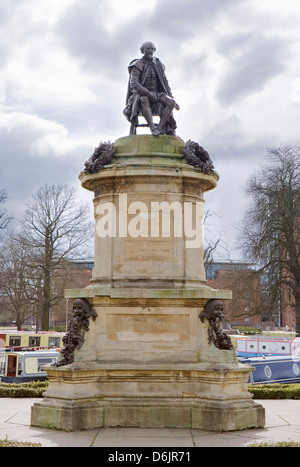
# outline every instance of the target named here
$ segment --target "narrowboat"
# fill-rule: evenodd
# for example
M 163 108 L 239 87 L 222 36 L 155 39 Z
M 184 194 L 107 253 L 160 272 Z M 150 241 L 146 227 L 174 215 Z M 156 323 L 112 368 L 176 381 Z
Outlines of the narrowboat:
M 0 330 L 0 348 L 8 348 L 16 350 L 21 350 L 25 348 L 34 350 L 44 348 L 51 348 L 51 349 L 63 347 L 62 339 L 65 334 L 64 332 L 38 331 L 40 332 L 21 331 L 11 330 Z
M 59 349 L 55 350 L 11 351 L 4 349 L 0 353 L 0 382 L 11 383 L 16 383 L 35 381 L 42 381 L 47 380 L 47 373 L 43 370 L 43 366 L 55 363 L 59 354 Z
M 300 356 L 292 356 L 266 356 L 243 358 L 239 358 L 239 362 L 249 365 L 255 369 L 250 374 L 248 383 L 253 384 L 282 383 L 300 383 Z
M 236 343 L 236 352 L 240 363 L 249 365 L 254 368 L 249 377 L 248 383 L 253 384 L 280 383 L 300 383 L 300 338 L 295 338 L 292 340 L 282 337 L 253 336 L 248 338 L 237 338 Z

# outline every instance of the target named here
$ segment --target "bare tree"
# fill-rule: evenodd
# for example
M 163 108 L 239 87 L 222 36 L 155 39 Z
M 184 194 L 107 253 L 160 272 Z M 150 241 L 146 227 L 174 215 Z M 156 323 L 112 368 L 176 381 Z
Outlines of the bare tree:
M 218 216 L 210 210 L 207 210 L 204 215 L 203 221 L 204 237 L 203 250 L 203 254 L 204 266 L 206 271 L 214 263 L 216 255 L 219 258 L 225 259 L 230 262 L 230 255 L 229 250 L 227 244 L 223 241 L 222 236 L 218 231 L 217 233 L 218 237 L 216 239 L 216 232 L 214 226 L 214 224 L 210 224 L 209 219 Z M 211 233 L 211 227 L 213 227 L 213 236 Z
M 249 206 L 246 212 L 241 237 L 241 243 L 245 254 L 248 259 L 258 264 L 259 268 L 257 272 L 265 277 L 265 288 L 268 292 L 269 299 L 269 309 L 277 306 L 282 286 L 289 287 L 293 294 L 296 319 L 296 333 L 300 336 L 300 149 L 296 147 L 270 148 L 266 159 L 260 170 L 250 178 L 246 191 L 249 196 Z
M 232 290 L 232 301 L 226 302 L 225 307 L 227 320 L 233 321 L 257 316 L 258 321 L 273 321 L 277 318 L 273 314 L 269 312 L 269 297 L 266 297 L 264 290 L 261 284 L 261 278 L 255 269 L 252 269 L 250 265 L 240 264 L 242 265 L 232 264 L 232 269 L 224 270 L 221 275 L 214 280 L 214 287 Z
M 35 306 L 33 299 L 36 289 L 34 280 L 32 278 L 32 271 L 30 263 L 31 259 L 30 250 L 22 244 L 17 237 L 11 235 L 2 242 L 0 253 L 0 266 L 1 270 L 0 281 L 0 286 L 1 308 L 7 319 L 14 319 L 18 330 L 22 329 L 22 324 L 36 313 Z
M 55 292 L 54 283 L 59 280 L 59 274 L 62 274 L 67 261 L 83 253 L 83 249 L 87 247 L 90 239 L 94 236 L 93 224 L 89 219 L 89 207 L 78 202 L 75 189 L 68 185 L 52 185 L 41 186 L 28 204 L 26 211 L 21 221 L 21 236 L 23 244 L 28 246 L 32 252 L 31 266 L 40 282 L 41 294 L 41 321 L 43 330 L 48 330 L 50 310 L 54 300 L 60 299 Z
M 12 218 L 8 216 L 5 209 L 1 208 L 3 209 L 0 209 L 0 228 L 1 230 L 6 228 L 8 224 L 11 219 Z M 5 190 L 4 189 L 0 189 L 0 205 L 1 205 L 5 202 L 7 198 L 7 194 Z

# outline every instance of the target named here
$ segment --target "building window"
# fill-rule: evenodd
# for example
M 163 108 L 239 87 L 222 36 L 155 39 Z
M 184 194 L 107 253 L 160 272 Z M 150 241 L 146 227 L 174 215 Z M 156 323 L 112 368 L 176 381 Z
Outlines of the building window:
M 209 265 L 206 270 L 206 278 L 209 279 L 215 279 L 216 277 L 216 271 L 214 265 Z

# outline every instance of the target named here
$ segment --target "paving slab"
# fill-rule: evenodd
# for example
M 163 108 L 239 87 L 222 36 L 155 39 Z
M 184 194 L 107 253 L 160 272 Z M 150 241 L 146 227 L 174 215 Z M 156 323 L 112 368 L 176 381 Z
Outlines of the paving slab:
M 181 447 L 187 449 L 201 447 L 245 447 L 250 444 L 263 442 L 292 441 L 300 442 L 300 400 L 262 400 L 258 401 L 265 407 L 266 415 L 266 426 L 263 428 L 221 433 L 194 429 L 152 428 L 126 428 L 122 427 L 110 428 L 103 428 L 73 432 L 67 432 L 30 426 L 30 420 L 31 406 L 40 399 L 26 398 L 0 398 L 0 439 L 6 439 L 39 443 L 44 447 L 81 447 L 124 448 L 129 447 L 168 448 Z

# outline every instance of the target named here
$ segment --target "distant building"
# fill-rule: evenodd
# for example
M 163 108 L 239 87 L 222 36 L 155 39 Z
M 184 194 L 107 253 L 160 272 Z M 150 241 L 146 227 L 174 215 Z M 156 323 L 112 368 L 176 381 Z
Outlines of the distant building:
M 284 318 L 288 310 L 281 304 L 276 302 L 271 310 L 268 307 L 265 293 L 263 289 L 263 281 L 259 279 L 255 273 L 255 269 L 253 264 L 239 261 L 215 261 L 207 266 L 206 271 L 207 282 L 209 286 L 218 289 L 227 289 L 232 290 L 233 298 L 224 304 L 225 312 L 225 320 L 228 325 L 233 326 L 244 326 L 255 327 L 267 330 L 273 330 L 286 324 Z
M 247 263 L 239 261 L 233 261 L 220 260 L 213 262 L 206 266 L 206 277 L 208 281 L 217 279 L 226 272 L 229 271 L 235 271 L 239 269 L 249 269 L 252 265 L 251 263 Z
M 79 259 L 70 261 L 69 266 L 65 271 L 64 284 L 64 288 L 68 289 L 84 288 L 90 284 L 90 280 L 92 276 L 92 271 L 94 264 L 94 259 L 88 258 L 86 259 Z M 66 326 L 66 324 L 70 318 L 72 313 L 71 301 L 61 299 L 59 303 L 51 310 L 50 315 L 50 326 L 53 327 L 62 326 Z

